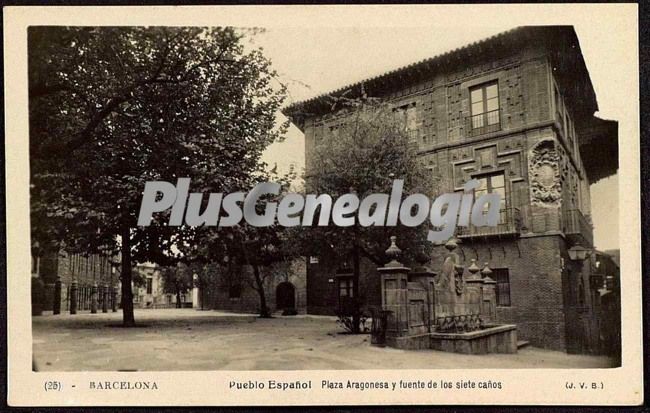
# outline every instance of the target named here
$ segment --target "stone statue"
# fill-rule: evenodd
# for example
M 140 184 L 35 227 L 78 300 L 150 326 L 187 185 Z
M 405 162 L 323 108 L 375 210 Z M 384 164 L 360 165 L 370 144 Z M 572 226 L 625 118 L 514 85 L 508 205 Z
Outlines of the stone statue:
M 442 270 L 438 282 L 439 287 L 445 290 L 450 290 L 454 292 L 458 295 L 462 294 L 464 286 L 463 274 L 464 268 L 459 263 L 459 259 L 458 254 L 453 251 L 457 248 L 457 244 L 454 239 L 450 239 L 445 245 L 445 247 L 449 252 L 443 263 Z

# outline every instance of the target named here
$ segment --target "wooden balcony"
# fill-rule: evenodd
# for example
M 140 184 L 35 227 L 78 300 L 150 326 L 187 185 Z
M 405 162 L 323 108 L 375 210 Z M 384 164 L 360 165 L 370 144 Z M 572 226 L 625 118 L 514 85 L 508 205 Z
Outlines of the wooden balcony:
M 519 236 L 521 229 L 521 216 L 519 208 L 506 208 L 499 212 L 500 218 L 497 226 L 481 226 L 457 227 L 457 236 L 462 239 L 484 237 L 498 237 Z
M 563 226 L 562 231 L 570 242 L 582 244 L 583 246 L 588 247 L 593 246 L 593 226 L 580 210 L 576 209 L 566 211 L 563 215 Z

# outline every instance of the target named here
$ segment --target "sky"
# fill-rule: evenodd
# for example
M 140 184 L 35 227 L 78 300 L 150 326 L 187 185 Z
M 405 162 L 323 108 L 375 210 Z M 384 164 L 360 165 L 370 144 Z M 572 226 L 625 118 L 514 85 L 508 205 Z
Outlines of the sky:
M 270 28 L 254 39 L 254 45 L 262 47 L 266 56 L 270 59 L 282 82 L 288 86 L 289 95 L 287 104 L 306 99 L 385 72 L 454 49 L 523 24 L 518 21 L 511 25 L 506 24 L 491 26 L 447 25 L 410 27 L 406 26 L 364 27 L 320 27 Z M 626 71 L 616 70 L 628 57 L 629 39 L 616 33 L 622 23 L 616 19 L 606 19 L 605 25 L 595 24 L 599 16 L 580 16 L 574 24 L 599 103 L 598 117 L 619 121 L 619 139 L 626 140 L 635 118 L 630 116 L 628 96 L 620 85 L 629 81 Z M 619 248 L 618 195 L 618 174 L 591 185 L 592 218 L 595 226 L 595 245 L 600 250 Z M 271 146 L 263 157 L 271 164 L 277 164 L 281 172 L 293 164 L 300 170 L 304 167 L 304 146 L 302 133 L 292 125 L 285 141 Z

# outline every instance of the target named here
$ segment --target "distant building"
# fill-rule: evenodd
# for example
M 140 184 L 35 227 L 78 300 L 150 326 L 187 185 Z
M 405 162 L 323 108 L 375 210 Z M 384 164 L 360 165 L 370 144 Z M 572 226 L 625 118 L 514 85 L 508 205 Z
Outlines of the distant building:
M 169 292 L 165 292 L 159 265 L 151 263 L 145 263 L 143 264 L 138 264 L 134 269 L 140 276 L 143 281 L 143 285 L 134 285 L 134 308 L 176 308 L 177 299 L 176 294 Z M 181 294 L 181 308 L 192 307 L 192 297 L 191 290 Z
M 193 307 L 201 309 L 210 309 L 249 313 L 258 313 L 260 309 L 260 295 L 254 288 L 254 282 L 252 278 L 252 269 L 246 266 L 242 266 L 229 273 L 227 271 L 211 274 L 210 279 L 200 286 L 196 295 L 199 301 Z M 278 264 L 268 267 L 261 268 L 264 277 L 264 287 L 266 304 L 271 313 L 278 312 L 305 313 L 307 309 L 307 293 L 305 271 L 305 263 L 303 259 L 298 259 L 288 264 Z
M 391 102 L 395 112 L 403 114 L 405 128 L 423 160 L 442 183 L 441 192 L 462 191 L 467 180 L 478 179 L 481 185 L 475 195 L 489 192 L 499 193 L 503 200 L 498 227 L 460 227 L 456 235 L 465 267 L 472 258 L 489 265 L 497 284 L 497 321 L 517 324 L 519 337 L 536 346 L 572 352 L 600 352 L 602 347 L 598 326 L 597 289 L 589 185 L 615 173 L 618 167 L 618 123 L 593 116 L 599 107 L 576 33 L 572 27 L 543 26 L 518 28 L 429 59 L 341 88 L 331 93 L 291 105 L 283 111 L 304 134 L 306 171 L 309 175 L 312 151 L 317 142 L 326 141 L 352 113 L 344 109 L 332 111 L 330 96 L 360 97 L 364 94 Z M 318 314 L 334 314 L 338 305 L 352 294 L 352 278 L 341 257 L 310 257 L 307 266 L 307 312 Z M 368 305 L 381 305 L 379 277 L 372 263 L 363 262 L 360 288 Z M 430 263 L 434 270 L 441 268 L 445 250 L 439 247 Z
M 87 256 L 80 254 L 70 254 L 62 250 L 45 252 L 35 249 L 32 254 L 32 264 L 31 268 L 32 276 L 43 283 L 43 290 L 40 307 L 44 311 L 70 311 L 73 284 L 77 290 L 77 311 L 91 310 L 94 292 L 95 293 L 99 312 L 105 308 L 109 311 L 118 307 L 121 294 L 119 290 L 119 277 L 112 262 L 116 258 L 106 255 L 95 254 Z M 61 293 L 56 293 L 59 285 Z

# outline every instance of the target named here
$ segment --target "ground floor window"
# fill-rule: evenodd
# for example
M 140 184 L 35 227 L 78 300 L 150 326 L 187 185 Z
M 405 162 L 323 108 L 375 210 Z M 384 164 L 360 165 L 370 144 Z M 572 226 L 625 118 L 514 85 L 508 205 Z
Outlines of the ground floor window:
M 353 281 L 351 277 L 349 278 L 339 278 L 339 297 L 352 297 L 353 295 Z
M 496 298 L 497 306 L 511 306 L 510 291 L 509 272 L 508 268 L 492 268 L 494 278 L 496 282 Z

